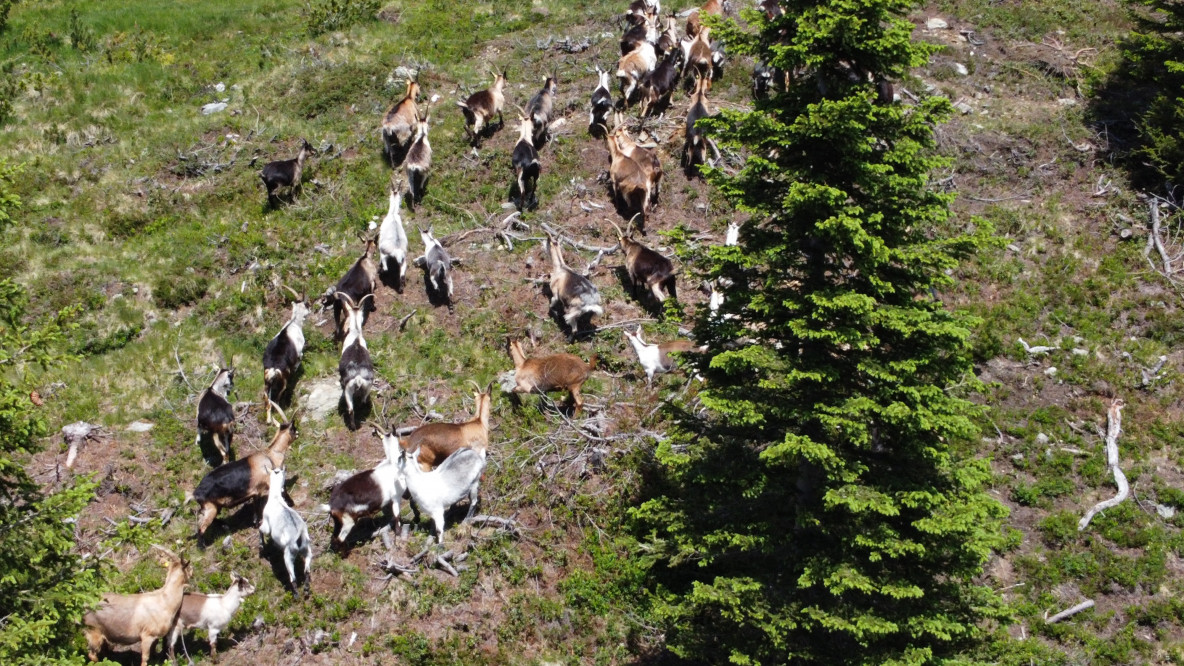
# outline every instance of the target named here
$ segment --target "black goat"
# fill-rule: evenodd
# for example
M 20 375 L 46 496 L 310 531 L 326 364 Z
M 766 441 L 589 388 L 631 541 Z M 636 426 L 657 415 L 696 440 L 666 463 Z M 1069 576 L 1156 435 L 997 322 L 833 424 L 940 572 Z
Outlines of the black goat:
M 261 177 L 267 191 L 268 201 L 272 206 L 276 202 L 275 191 L 281 187 L 288 187 L 294 190 L 300 188 L 301 184 L 303 166 L 308 155 L 315 152 L 313 148 L 306 140 L 302 139 L 302 146 L 296 158 L 287 160 L 273 161 L 266 164 L 261 172 Z
M 342 316 L 343 303 L 338 294 L 344 293 L 355 303 L 361 304 L 366 297 L 373 294 L 378 284 L 378 274 L 377 267 L 370 256 L 375 243 L 375 238 L 368 238 L 366 242 L 364 253 L 360 256 L 342 278 L 322 295 L 321 302 L 324 307 L 332 306 L 336 328 L 336 337 L 339 341 L 344 336 Z M 370 303 L 365 306 L 365 312 L 370 312 L 376 309 L 371 298 Z
M 223 464 L 229 461 L 229 453 L 235 425 L 235 416 L 233 407 L 226 397 L 233 388 L 234 367 L 220 369 L 208 388 L 203 392 L 199 400 L 197 414 L 198 433 L 196 443 L 200 447 L 202 434 L 209 435 L 220 454 Z
M 512 154 L 512 167 L 516 178 L 518 194 L 518 210 L 525 210 L 537 206 L 536 188 L 541 169 L 537 151 L 533 143 L 533 124 L 530 118 L 520 117 L 520 136 Z
M 591 96 L 591 107 L 589 123 L 589 133 L 597 137 L 604 137 L 608 131 L 608 116 L 613 109 L 614 103 L 610 87 L 610 73 L 597 67 L 598 83 Z
M 273 407 L 280 412 L 281 419 L 285 418 L 277 403 L 287 389 L 288 381 L 301 364 L 305 341 L 302 327 L 310 311 L 308 302 L 301 294 L 292 305 L 292 314 L 289 320 L 269 342 L 264 351 L 263 360 L 265 393 L 267 401 L 266 421 L 275 424 L 271 414 Z
M 640 85 L 641 91 L 640 111 L 642 116 L 650 115 L 656 110 L 660 112 L 669 106 L 671 95 L 676 88 L 681 75 L 681 61 L 683 54 L 681 49 L 675 48 L 670 51 L 654 70 L 645 75 Z

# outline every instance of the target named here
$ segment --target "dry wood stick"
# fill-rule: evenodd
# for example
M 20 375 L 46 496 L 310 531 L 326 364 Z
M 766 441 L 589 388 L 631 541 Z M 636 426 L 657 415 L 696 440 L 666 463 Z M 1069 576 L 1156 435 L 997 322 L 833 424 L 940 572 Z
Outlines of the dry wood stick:
M 1124 403 L 1120 398 L 1116 398 L 1112 403 L 1108 411 L 1107 430 L 1105 438 L 1107 458 L 1107 465 L 1113 473 L 1118 490 L 1117 494 L 1110 499 L 1099 502 L 1085 514 L 1079 522 L 1078 531 L 1084 530 L 1096 514 L 1108 508 L 1116 506 L 1126 499 L 1129 494 L 1129 487 L 1126 477 L 1118 465 L 1118 450 L 1117 441 L 1121 431 L 1121 413 Z

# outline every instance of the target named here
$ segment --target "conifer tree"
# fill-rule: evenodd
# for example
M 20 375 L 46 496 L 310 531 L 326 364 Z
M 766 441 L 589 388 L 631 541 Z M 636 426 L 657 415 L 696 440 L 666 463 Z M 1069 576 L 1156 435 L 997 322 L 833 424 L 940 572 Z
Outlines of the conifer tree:
M 1184 185 L 1184 35 L 1184 0 L 1129 0 L 1136 26 L 1122 45 L 1123 61 L 1115 75 L 1115 84 L 1121 88 L 1146 87 L 1148 100 L 1137 100 L 1131 108 L 1138 109 L 1135 122 L 1139 137 L 1135 152 L 1137 175 L 1153 180 L 1165 179 L 1175 186 Z M 1127 104 L 1131 104 L 1131 95 L 1118 96 Z M 1098 100 L 1103 104 L 1111 104 L 1112 100 Z M 1152 174 L 1137 173 L 1148 169 Z M 1158 190 L 1159 182 L 1154 182 L 1153 187 Z
M 950 115 L 949 100 L 933 97 L 912 105 L 891 101 L 884 84 L 925 63 L 933 47 L 911 40 L 912 24 L 902 18 L 915 4 L 904 0 L 781 0 L 786 15 L 769 21 L 751 11 L 744 16 L 756 31 L 721 25 L 718 31 L 731 51 L 747 52 L 790 75 L 787 89 L 755 104 L 753 111 L 727 111 L 703 123 L 720 142 L 748 156 L 737 174 L 708 169 L 707 178 L 745 215 L 739 246 L 713 248 L 698 261 L 707 277 L 730 280 L 719 315 L 698 320 L 695 335 L 712 349 L 698 364 L 708 383 L 698 396 L 706 410 L 680 414 L 676 433 L 658 448 L 660 481 L 634 515 L 649 543 L 657 616 L 665 626 L 668 649 L 683 657 L 707 663 L 919 664 L 940 662 L 971 646 L 989 619 L 1003 614 L 998 596 L 974 582 L 999 534 L 1005 509 L 983 492 L 990 473 L 986 462 L 955 457 L 951 443 L 973 441 L 975 406 L 949 389 L 970 377 L 967 318 L 947 310 L 935 296 L 951 280 L 948 273 L 989 239 L 987 229 L 950 236 L 949 197 L 931 188 L 928 175 L 943 162 L 935 153 L 934 126 Z

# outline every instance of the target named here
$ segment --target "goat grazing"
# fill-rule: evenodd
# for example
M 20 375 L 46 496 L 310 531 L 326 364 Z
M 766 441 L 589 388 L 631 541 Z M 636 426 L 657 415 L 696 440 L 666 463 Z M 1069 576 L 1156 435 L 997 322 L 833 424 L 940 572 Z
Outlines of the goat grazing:
M 392 433 L 382 434 L 376 426 L 375 431 L 381 438 L 386 458 L 374 468 L 353 475 L 333 488 L 329 502 L 329 512 L 334 524 L 331 542 L 335 548 L 344 548 L 348 536 L 356 522 L 361 518 L 384 510 L 388 507 L 392 507 L 394 527 L 397 533 L 400 521 L 401 501 L 406 489 L 404 480 L 398 469 L 399 439 Z
M 554 108 L 554 103 L 557 92 L 557 77 L 553 75 L 546 78 L 542 89 L 531 98 L 526 108 L 526 115 L 530 118 L 532 125 L 532 146 L 540 147 L 550 140 L 550 123 Z
M 409 452 L 404 448 L 399 461 L 399 469 L 405 476 L 408 490 L 415 505 L 431 517 L 436 533 L 438 543 L 443 543 L 444 521 L 445 510 L 467 497 L 470 503 L 464 522 L 471 518 L 477 505 L 479 484 L 486 462 L 485 455 L 470 448 L 463 448 L 450 455 L 438 468 L 425 472 L 416 462 L 420 452 L 418 448 Z
M 296 158 L 269 162 L 262 168 L 261 177 L 267 191 L 269 205 L 274 205 L 276 201 L 275 191 L 283 186 L 296 190 L 301 187 L 302 172 L 304 163 L 309 155 L 316 152 L 306 140 L 302 139 L 301 148 Z
M 506 74 L 504 70 L 500 75 L 495 74 L 494 82 L 488 89 L 479 91 L 469 96 L 467 100 L 457 102 L 465 118 L 466 124 L 465 130 L 471 142 L 475 145 L 483 130 L 488 127 L 494 115 L 498 115 L 499 127 L 503 125 L 502 110 L 505 101 L 504 94 L 506 83 Z
M 674 371 L 678 365 L 677 359 L 670 354 L 675 353 L 697 352 L 702 353 L 707 351 L 707 346 L 697 346 L 689 340 L 678 340 L 657 344 L 646 343 L 642 338 L 642 330 L 639 324 L 636 333 L 632 334 L 625 330 L 624 335 L 632 345 L 647 376 L 647 386 L 651 386 L 654 375 L 668 373 Z
M 492 383 L 482 391 L 478 390 L 475 396 L 474 416 L 469 421 L 458 423 L 432 423 L 421 426 L 402 439 L 401 444 L 405 450 L 413 448 L 419 451 L 417 459 L 424 472 L 440 465 L 451 455 L 462 448 L 472 449 L 484 457 L 488 446 L 489 421 L 492 401 L 491 391 Z
M 451 275 L 451 266 L 453 261 L 446 249 L 433 235 L 431 228 L 427 230 L 420 229 L 421 237 L 425 247 L 424 255 L 416 260 L 416 264 L 423 267 L 425 274 L 425 283 L 429 290 L 429 297 L 437 302 L 442 300 L 448 305 L 450 312 L 454 309 L 453 296 L 453 281 Z
M 302 328 L 310 312 L 309 304 L 303 295 L 292 293 L 297 297 L 292 306 L 292 313 L 290 319 L 268 343 L 263 353 L 264 382 L 267 404 L 266 419 L 269 424 L 278 425 L 271 415 L 273 407 L 280 411 L 281 420 L 285 418 L 283 412 L 279 408 L 278 403 L 287 389 L 289 380 L 301 365 L 306 340 Z
M 404 97 L 392 105 L 383 118 L 381 131 L 387 156 L 393 168 L 397 167 L 405 158 L 419 124 L 420 118 L 416 102 L 420 92 L 417 76 L 407 82 L 407 88 Z
M 644 286 L 651 291 L 657 301 L 662 304 L 668 296 L 676 297 L 676 278 L 673 264 L 669 259 L 625 234 L 616 225 L 610 221 L 617 233 L 619 246 L 625 255 L 625 266 L 631 283 L 633 298 L 638 298 L 639 287 Z
M 531 118 L 520 117 L 520 123 L 519 138 L 512 152 L 512 167 L 515 175 L 518 197 L 518 210 L 525 210 L 537 206 L 537 181 L 541 172 L 541 166 L 533 137 L 533 122 Z
M 607 120 L 614 104 L 610 88 L 610 79 L 609 72 L 601 70 L 597 66 L 598 83 L 591 96 L 591 107 L 589 121 L 589 133 L 595 136 L 604 136 L 608 130 Z
M 431 165 L 432 151 L 428 136 L 430 125 L 430 112 L 431 104 L 438 100 L 439 95 L 433 95 L 429 101 L 428 108 L 423 118 L 419 122 L 406 159 L 406 172 L 409 194 L 409 203 L 413 206 L 421 201 L 425 193 L 427 180 Z
M 346 294 L 338 294 L 339 299 L 343 300 L 346 311 L 345 337 L 339 363 L 339 377 L 348 418 L 351 425 L 356 426 L 355 416 L 355 405 L 368 402 L 374 378 L 373 363 L 363 333 L 364 301 L 373 295 L 363 298 L 363 303 L 354 303 Z
M 643 41 L 633 50 L 620 58 L 616 75 L 622 97 L 622 106 L 627 108 L 643 77 L 655 68 L 657 64 L 657 56 L 653 45 L 647 41 Z
M 569 392 L 568 403 L 573 409 L 573 414 L 579 414 L 584 404 L 580 390 L 594 368 L 597 359 L 594 354 L 587 363 L 574 354 L 562 353 L 534 358 L 526 358 L 519 340 L 507 339 L 507 348 L 515 366 L 512 377 L 508 377 L 502 385 L 503 390 L 514 393 L 535 393 L 544 394 L 551 391 L 564 390 Z
M 216 468 L 206 475 L 191 494 L 187 494 L 187 500 L 192 499 L 199 503 L 200 509 L 197 537 L 199 545 L 204 546 L 205 533 L 214 520 L 219 509 L 235 507 L 254 499 L 256 503 L 256 524 L 261 518 L 262 503 L 258 501 L 267 496 L 270 470 L 283 465 L 287 452 L 298 433 L 294 419 L 281 425 L 267 449 L 255 452 L 243 458 Z
M 235 416 L 233 407 L 226 396 L 233 390 L 234 368 L 229 368 L 221 368 L 208 388 L 204 390 L 198 401 L 197 418 L 198 433 L 196 443 L 200 449 L 203 434 L 210 436 L 224 463 L 229 462 L 229 455 L 235 424 Z
M 297 592 L 295 565 L 295 558 L 299 557 L 303 563 L 304 576 L 303 585 L 307 596 L 310 588 L 310 572 L 312 557 L 311 544 L 305 520 L 296 511 L 289 507 L 283 498 L 285 471 L 283 467 L 275 467 L 270 472 L 269 492 L 259 529 L 261 549 L 264 545 L 264 540 L 267 536 L 273 545 L 282 550 L 285 566 L 288 573 L 293 593 Z
M 394 270 L 394 288 L 399 294 L 403 293 L 407 266 L 408 248 L 408 240 L 402 222 L 400 211 L 402 194 L 392 188 L 389 195 L 389 203 L 388 212 L 383 220 L 379 230 L 378 243 L 381 273 L 388 275 Z M 392 261 L 394 265 L 393 269 L 389 266 Z
M 571 331 L 573 340 L 579 329 L 580 320 L 585 317 L 603 314 L 600 293 L 588 278 L 575 272 L 565 263 L 558 241 L 548 234 L 545 243 L 545 249 L 552 261 L 552 268 L 549 285 L 552 296 L 550 305 L 553 310 L 562 310 L 564 320 Z
M 175 645 L 178 638 L 188 629 L 195 628 L 207 630 L 211 659 L 217 662 L 217 636 L 226 630 L 234 614 L 240 606 L 244 598 L 254 593 L 256 588 L 247 579 L 232 573 L 232 582 L 225 594 L 208 594 L 188 593 L 184 594 L 179 614 L 172 631 L 169 635 L 169 659 L 175 662 Z
M 152 546 L 161 552 L 160 563 L 168 569 L 163 587 L 154 591 L 137 594 L 106 594 L 96 609 L 85 614 L 83 618 L 89 660 L 97 662 L 100 651 L 107 645 L 115 646 L 140 645 L 142 666 L 147 665 L 152 647 L 156 639 L 165 637 L 172 631 L 182 604 L 183 592 L 189 576 L 189 564 L 175 554 L 158 546 Z
M 708 148 L 719 154 L 710 138 L 704 135 L 703 130 L 696 126 L 697 121 L 710 115 L 707 104 L 706 93 L 707 81 L 701 78 L 697 78 L 686 120 L 685 140 L 681 162 L 688 179 L 699 174 L 696 166 L 707 163 L 707 154 Z
M 353 303 L 362 304 L 367 296 L 372 296 L 378 285 L 378 269 L 371 257 L 371 251 L 377 241 L 374 237 L 366 238 L 364 252 L 336 284 L 326 290 L 321 299 L 322 306 L 332 306 L 335 324 L 335 335 L 339 341 L 344 335 L 342 315 L 344 303 L 339 294 L 345 294 Z M 366 311 L 373 311 L 374 305 L 373 299 Z

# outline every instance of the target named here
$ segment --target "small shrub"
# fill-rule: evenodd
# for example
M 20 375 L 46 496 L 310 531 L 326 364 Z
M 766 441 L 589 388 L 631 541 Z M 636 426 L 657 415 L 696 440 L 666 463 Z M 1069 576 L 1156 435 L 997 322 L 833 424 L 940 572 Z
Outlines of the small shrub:
M 378 0 L 320 0 L 309 3 L 307 14 L 307 31 L 313 37 L 329 32 L 341 30 L 360 22 L 375 19 L 382 2 Z
M 15 5 L 18 0 L 0 0 L 0 34 L 6 29 L 9 14 L 13 5 Z
M 93 50 L 96 45 L 96 38 L 94 30 L 81 22 L 79 12 L 72 8 L 70 12 L 70 16 L 68 30 L 68 36 L 71 44 L 77 51 L 86 52 Z
M 183 273 L 179 274 L 168 274 L 158 277 L 153 284 L 153 298 L 157 305 L 163 309 L 170 310 L 194 303 L 204 297 L 208 289 L 210 281 L 207 277 L 193 273 Z

